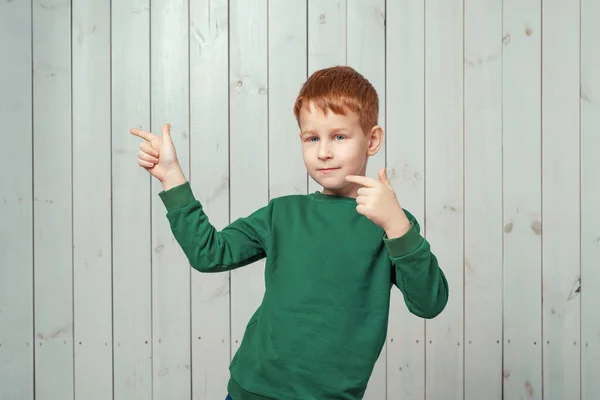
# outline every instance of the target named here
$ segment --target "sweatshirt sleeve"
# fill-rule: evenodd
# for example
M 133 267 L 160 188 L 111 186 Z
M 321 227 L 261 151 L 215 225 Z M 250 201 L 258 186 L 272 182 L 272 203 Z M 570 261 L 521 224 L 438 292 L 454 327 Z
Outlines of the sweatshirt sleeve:
M 252 263 L 265 257 L 267 252 L 265 238 L 271 233 L 272 207 L 272 202 L 256 211 L 247 217 L 238 219 L 219 231 L 212 225 L 202 206 L 193 194 L 190 184 L 186 183 L 158 193 L 167 211 L 167 217 L 173 234 L 193 268 L 201 272 L 220 272 L 235 269 Z
M 430 319 L 435 317 L 441 313 L 447 304 L 449 293 L 448 283 L 435 255 L 431 251 L 429 242 L 420 234 L 420 227 L 414 216 L 405 210 L 407 216 L 411 223 L 411 227 L 403 236 L 391 239 L 384 237 L 384 241 L 390 255 L 392 266 L 392 281 L 402 293 L 406 304 L 410 312 L 422 318 Z

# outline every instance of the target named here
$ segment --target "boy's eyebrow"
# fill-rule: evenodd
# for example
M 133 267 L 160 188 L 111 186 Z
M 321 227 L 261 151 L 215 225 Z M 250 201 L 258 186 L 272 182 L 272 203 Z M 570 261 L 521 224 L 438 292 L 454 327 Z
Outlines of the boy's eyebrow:
M 330 130 L 330 133 L 334 133 L 333 134 L 341 132 L 345 132 L 349 131 L 345 128 L 335 128 Z M 300 135 L 312 135 L 316 134 L 316 132 L 312 130 L 306 130 L 300 132 Z

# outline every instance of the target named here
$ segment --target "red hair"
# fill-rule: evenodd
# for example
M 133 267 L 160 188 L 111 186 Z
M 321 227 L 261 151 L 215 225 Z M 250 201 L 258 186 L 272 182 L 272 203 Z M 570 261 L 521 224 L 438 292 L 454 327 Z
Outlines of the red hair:
M 348 110 L 357 114 L 364 133 L 368 133 L 378 123 L 379 105 L 378 95 L 371 83 L 353 68 L 346 66 L 336 66 L 319 70 L 313 73 L 303 85 L 294 105 L 294 114 L 298 122 L 301 109 L 308 110 L 311 103 L 325 114 L 330 110 L 336 114 L 346 115 Z

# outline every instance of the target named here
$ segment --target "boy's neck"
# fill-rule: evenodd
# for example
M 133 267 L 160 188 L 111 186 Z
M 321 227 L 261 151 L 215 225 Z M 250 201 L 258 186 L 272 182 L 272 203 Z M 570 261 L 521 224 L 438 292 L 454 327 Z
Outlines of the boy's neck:
M 321 192 L 324 195 L 331 195 L 345 197 L 353 198 L 357 198 L 358 196 L 357 192 L 358 188 L 356 184 L 351 184 L 339 190 L 333 189 L 331 189 L 323 188 Z

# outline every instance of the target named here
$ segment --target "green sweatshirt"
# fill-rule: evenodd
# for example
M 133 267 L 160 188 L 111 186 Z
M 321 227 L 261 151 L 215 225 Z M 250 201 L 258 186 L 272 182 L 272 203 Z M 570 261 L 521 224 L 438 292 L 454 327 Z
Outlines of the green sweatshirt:
M 448 298 L 448 284 L 428 243 L 420 234 L 418 223 L 409 212 L 405 212 L 412 224 L 411 229 L 400 238 L 387 239 L 383 230 L 356 211 L 355 199 L 316 192 L 306 195 L 292 195 L 276 198 L 247 217 L 238 219 L 220 231 L 215 229 L 191 190 L 189 182 L 160 193 L 173 234 L 194 269 L 203 272 L 224 272 L 266 258 L 265 275 L 265 292 L 262 302 L 248 323 L 240 347 L 231 362 L 228 390 L 233 400 L 353 400 L 362 398 L 375 363 L 379 356 L 386 338 L 391 290 L 394 284 L 401 292 L 410 313 L 422 318 L 434 318 L 444 309 Z

